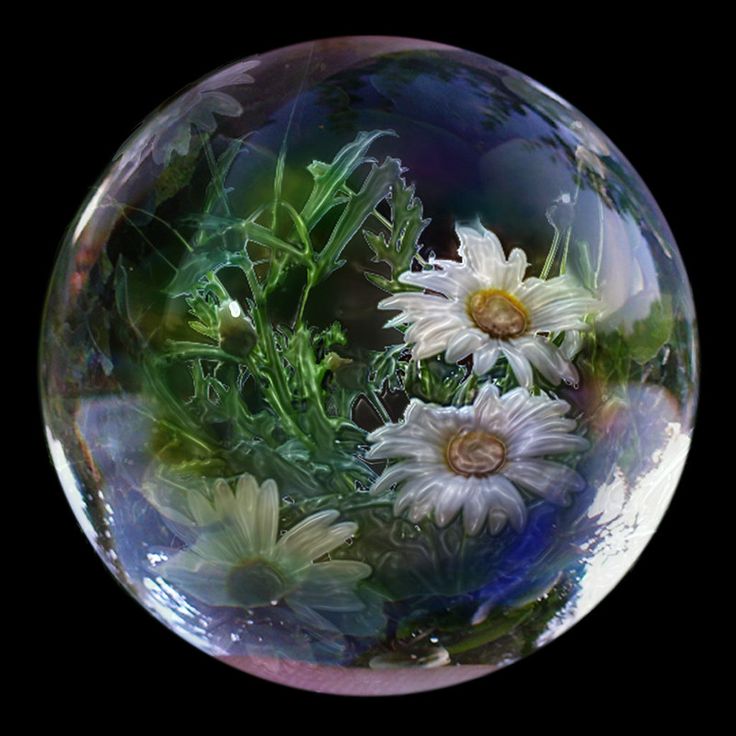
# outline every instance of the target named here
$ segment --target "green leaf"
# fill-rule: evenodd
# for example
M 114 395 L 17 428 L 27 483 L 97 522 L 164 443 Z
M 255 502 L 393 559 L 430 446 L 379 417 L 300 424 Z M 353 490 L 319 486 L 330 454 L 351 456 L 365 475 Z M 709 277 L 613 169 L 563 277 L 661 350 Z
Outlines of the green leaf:
M 370 384 L 372 389 L 378 394 L 386 388 L 391 391 L 396 391 L 402 389 L 400 370 L 402 366 L 399 359 L 402 352 L 407 349 L 405 344 L 401 343 L 396 345 L 389 346 L 381 351 L 377 351 L 371 363 L 371 371 Z
M 418 239 L 431 220 L 422 218 L 423 210 L 421 201 L 414 196 L 414 185 L 408 186 L 401 177 L 397 177 L 392 187 L 390 198 L 392 227 L 389 239 L 382 233 L 375 233 L 368 230 L 362 232 L 374 255 L 373 260 L 377 262 L 382 261 L 388 263 L 391 269 L 391 280 L 381 275 L 369 272 L 364 275 L 368 280 L 379 288 L 390 293 L 409 290 L 415 288 L 400 283 L 397 279 L 400 274 L 410 269 L 413 260 L 419 248 Z
M 210 272 L 214 273 L 227 266 L 244 266 L 248 259 L 246 254 L 242 251 L 228 251 L 223 244 L 221 246 L 210 250 L 198 250 L 188 254 L 183 260 L 174 277 L 165 289 L 168 296 L 173 297 L 188 295 L 197 284 Z
M 339 267 L 339 257 L 346 246 L 378 204 L 386 197 L 401 171 L 400 160 L 387 157 L 379 167 L 374 165 L 366 178 L 360 191 L 348 203 L 335 226 L 325 247 L 318 255 L 318 280 L 325 278 Z
M 315 161 L 307 168 L 315 179 L 313 189 L 301 213 L 302 218 L 310 231 L 320 220 L 337 202 L 335 198 L 355 169 L 362 164 L 373 161 L 365 156 L 366 151 L 375 140 L 386 135 L 397 136 L 394 130 L 377 130 L 369 133 L 362 131 L 358 134 L 354 141 L 343 147 L 336 155 L 331 164 Z M 344 197 L 340 195 L 339 201 L 344 201 Z
M 429 402 L 444 405 L 451 403 L 456 393 L 465 379 L 467 374 L 466 368 L 455 364 L 448 364 L 442 359 L 438 357 L 417 361 L 413 361 L 409 363 L 405 380 L 405 387 L 409 394 Z
M 629 348 L 632 359 L 639 364 L 644 364 L 655 358 L 659 351 L 671 338 L 674 322 L 671 297 L 665 294 L 661 299 L 653 303 L 647 317 L 634 323 L 632 333 L 625 338 Z
M 190 312 L 196 319 L 188 322 L 188 325 L 197 332 L 217 342 L 219 336 L 217 310 L 216 306 L 211 302 L 198 290 L 187 296 L 185 300 L 188 306 Z
M 226 214 L 230 214 L 228 199 L 229 190 L 225 188 L 224 183 L 231 167 L 242 147 L 243 136 L 230 142 L 224 151 L 216 161 L 212 161 L 212 152 L 208 141 L 205 145 L 211 172 L 211 179 L 206 190 L 202 214 L 212 214 L 219 206 Z M 200 247 L 206 239 L 206 233 L 205 229 L 199 229 L 192 238 L 193 247 Z
M 579 240 L 570 248 L 569 255 L 569 266 L 570 270 L 573 274 L 585 288 L 591 291 L 595 291 L 595 274 L 590 245 L 587 241 Z

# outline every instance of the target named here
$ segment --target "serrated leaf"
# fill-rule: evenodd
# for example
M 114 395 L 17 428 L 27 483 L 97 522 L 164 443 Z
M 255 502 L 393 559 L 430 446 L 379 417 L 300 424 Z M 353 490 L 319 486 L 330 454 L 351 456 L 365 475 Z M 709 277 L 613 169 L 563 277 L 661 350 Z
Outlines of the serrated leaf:
M 628 345 L 632 359 L 642 365 L 653 359 L 671 338 L 674 322 L 671 299 L 666 295 L 660 300 L 653 303 L 647 317 L 634 323 L 632 333 L 625 338 Z
M 392 228 L 388 241 L 383 233 L 377 234 L 367 230 L 362 233 L 374 254 L 373 260 L 378 262 L 382 261 L 391 265 L 392 281 L 379 278 L 374 280 L 368 277 L 375 284 L 386 291 L 395 292 L 405 288 L 396 281 L 398 275 L 410 269 L 411 263 L 418 250 L 418 239 L 429 223 L 430 219 L 423 219 L 423 208 L 420 200 L 414 196 L 414 186 L 407 184 L 398 176 L 391 189 L 390 202 L 392 217 Z
M 324 215 L 334 204 L 334 198 L 350 176 L 357 167 L 372 160 L 365 157 L 365 153 L 372 143 L 380 137 L 388 135 L 397 135 L 393 130 L 377 130 L 369 133 L 362 130 L 353 141 L 342 148 L 336 155 L 331 164 L 315 161 L 307 167 L 315 179 L 313 189 L 301 213 L 302 218 L 310 230 L 317 224 Z
M 216 272 L 227 266 L 242 265 L 249 259 L 243 251 L 228 251 L 223 246 L 208 250 L 199 250 L 189 254 L 184 258 L 175 275 L 164 291 L 171 297 L 176 297 L 188 294 L 208 272 Z
M 400 160 L 387 157 L 380 166 L 373 166 L 365 180 L 361 189 L 348 203 L 335 226 L 325 247 L 318 255 L 318 265 L 319 277 L 323 279 L 340 266 L 339 257 L 343 250 L 378 204 L 386 197 L 401 170 Z
M 200 322 L 196 321 L 189 321 L 188 325 L 191 329 L 200 334 L 213 340 L 217 340 L 217 330 L 207 326 Z

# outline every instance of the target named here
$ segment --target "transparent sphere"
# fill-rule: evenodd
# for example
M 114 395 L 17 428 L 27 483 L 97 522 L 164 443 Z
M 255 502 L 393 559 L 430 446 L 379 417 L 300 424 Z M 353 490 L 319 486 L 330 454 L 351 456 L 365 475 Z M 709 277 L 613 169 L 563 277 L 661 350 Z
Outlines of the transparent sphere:
M 669 505 L 688 451 L 697 393 L 695 316 L 687 276 L 670 230 L 647 188 L 615 145 L 575 108 L 523 74 L 482 56 L 440 44 L 403 38 L 351 37 L 300 44 L 240 61 L 199 80 L 152 113 L 116 154 L 67 232 L 50 286 L 41 339 L 41 389 L 49 446 L 62 486 L 87 537 L 113 574 L 147 610 L 189 642 L 236 668 L 285 685 L 325 692 L 368 695 L 429 690 L 478 677 L 520 659 L 564 632 L 603 599 L 639 556 Z

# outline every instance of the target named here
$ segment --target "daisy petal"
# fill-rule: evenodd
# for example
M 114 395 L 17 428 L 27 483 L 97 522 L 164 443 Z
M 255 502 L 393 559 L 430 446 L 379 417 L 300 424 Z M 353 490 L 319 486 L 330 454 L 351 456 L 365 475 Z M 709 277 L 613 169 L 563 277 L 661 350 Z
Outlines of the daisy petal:
M 456 517 L 462 506 L 467 489 L 467 483 L 459 478 L 448 484 L 437 496 L 434 506 L 434 517 L 438 526 L 445 527 Z
M 286 558 L 305 563 L 311 563 L 318 555 L 314 556 L 313 552 L 320 546 L 331 525 L 340 515 L 339 511 L 332 509 L 327 509 L 308 516 L 280 537 L 276 546 L 280 557 Z M 347 538 L 351 533 L 347 533 L 343 539 Z
M 289 595 L 290 601 L 318 609 L 332 611 L 354 611 L 364 609 L 364 604 L 351 588 L 357 581 L 370 575 L 372 569 L 369 565 L 355 560 L 332 560 L 327 562 L 313 564 L 306 569 L 301 577 L 298 589 Z
M 448 362 L 455 362 L 463 359 L 483 346 L 488 342 L 488 337 L 479 330 L 473 328 L 458 331 L 448 340 L 445 352 L 445 360 Z
M 242 475 L 239 480 L 236 487 L 236 502 L 233 509 L 233 515 L 253 551 L 261 551 L 269 548 L 275 543 L 278 527 L 279 497 L 278 490 L 274 481 L 269 479 L 260 486 L 252 475 Z
M 503 510 L 493 509 L 488 514 L 488 527 L 490 535 L 496 535 L 502 531 L 506 524 L 508 518 Z
M 579 381 L 579 375 L 574 365 L 567 360 L 556 346 L 544 338 L 532 338 L 519 342 L 518 350 L 551 384 L 556 385 L 562 380 L 569 384 L 577 385 Z
M 480 480 L 468 485 L 467 491 L 463 505 L 463 522 L 465 531 L 468 536 L 474 536 L 480 531 L 486 522 L 488 509 L 482 490 L 479 486 Z
M 588 449 L 590 443 L 583 437 L 572 434 L 551 431 L 543 433 L 530 433 L 528 437 L 516 438 L 513 445 L 509 444 L 507 455 L 508 460 L 532 456 L 538 456 L 550 454 L 560 454 L 570 452 L 582 452 Z
M 526 523 L 527 513 L 525 504 L 519 493 L 510 481 L 501 475 L 490 475 L 485 480 L 483 491 L 489 511 L 500 510 L 507 516 L 512 526 L 517 532 L 522 530 Z
M 552 503 L 564 506 L 570 502 L 569 492 L 579 492 L 585 488 L 585 481 L 577 472 L 562 464 L 540 459 L 528 459 L 509 462 L 503 469 L 503 475 L 512 481 Z
M 412 471 L 420 470 L 422 466 L 406 462 L 401 462 L 392 466 L 383 472 L 376 480 L 371 487 L 369 491 L 371 495 L 376 495 L 386 490 L 396 483 L 403 480 L 412 474 Z
M 501 349 L 497 340 L 490 340 L 486 345 L 473 354 L 473 372 L 477 375 L 483 375 L 489 372 L 497 361 L 501 354 Z
M 458 253 L 471 269 L 481 274 L 487 279 L 497 282 L 501 280 L 503 274 L 500 269 L 507 262 L 499 239 L 495 234 L 481 226 L 457 225 L 456 230 L 460 243 Z
M 437 292 L 451 299 L 463 299 L 466 293 L 479 289 L 482 285 L 476 275 L 466 266 L 450 261 L 434 261 L 435 268 L 441 262 L 443 268 L 423 271 L 408 271 L 401 274 L 398 279 L 400 282 Z
M 533 385 L 533 377 L 532 368 L 527 358 L 522 355 L 522 354 L 512 347 L 506 345 L 502 345 L 501 349 L 509 364 L 517 380 L 522 387 L 530 389 Z
M 231 565 L 206 560 L 188 551 L 178 553 L 163 564 L 158 566 L 155 571 L 157 576 L 161 576 L 173 587 L 190 595 L 207 605 L 218 606 L 228 606 L 237 604 L 228 590 L 227 583 L 228 575 L 231 569 Z

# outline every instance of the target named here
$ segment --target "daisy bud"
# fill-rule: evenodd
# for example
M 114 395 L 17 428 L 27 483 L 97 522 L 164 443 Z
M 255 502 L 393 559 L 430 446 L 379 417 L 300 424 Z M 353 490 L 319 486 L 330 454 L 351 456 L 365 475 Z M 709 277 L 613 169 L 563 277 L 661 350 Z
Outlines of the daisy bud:
M 246 357 L 257 342 L 257 334 L 253 324 L 249 318 L 244 312 L 236 300 L 226 299 L 218 309 L 219 333 L 220 347 L 226 352 L 237 357 Z

